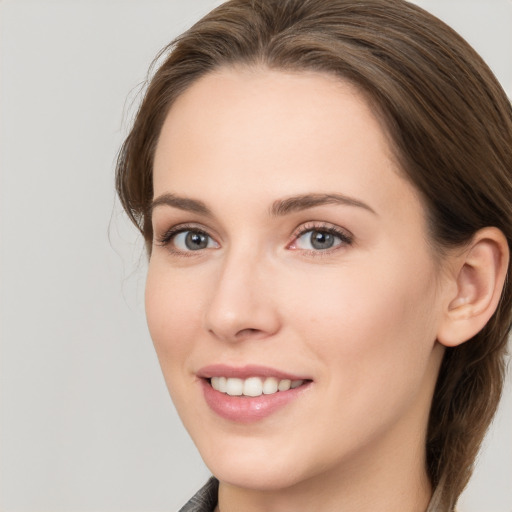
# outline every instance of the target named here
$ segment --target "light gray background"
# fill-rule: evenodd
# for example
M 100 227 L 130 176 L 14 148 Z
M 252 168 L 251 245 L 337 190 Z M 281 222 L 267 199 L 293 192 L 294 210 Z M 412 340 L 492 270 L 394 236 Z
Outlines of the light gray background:
M 120 212 L 113 193 L 113 169 L 116 152 L 129 125 L 140 84 L 154 55 L 160 48 L 218 2 L 211 0 L 0 0 L 0 323 L 1 333 L 0 394 L 1 401 L 0 510 L 5 512 L 114 511 L 176 511 L 209 475 L 172 408 L 145 325 L 143 299 L 145 264 L 142 244 Z M 512 3 L 508 0 L 425 0 L 417 2 L 444 18 L 470 40 L 491 65 L 507 90 L 512 93 Z M 476 474 L 462 501 L 462 512 L 512 512 L 512 390 L 509 376 L 506 397 L 482 455 Z

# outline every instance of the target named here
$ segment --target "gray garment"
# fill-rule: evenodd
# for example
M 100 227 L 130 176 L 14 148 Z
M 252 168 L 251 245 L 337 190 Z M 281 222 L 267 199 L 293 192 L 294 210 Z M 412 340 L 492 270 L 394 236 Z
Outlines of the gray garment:
M 219 484 L 218 480 L 213 477 L 211 477 L 205 485 L 193 496 L 191 500 L 181 508 L 179 512 L 213 512 L 217 504 L 218 498 L 218 488 Z M 444 512 L 439 506 L 439 492 L 434 492 L 431 502 L 426 512 Z
M 219 483 L 217 479 L 212 476 L 205 485 L 181 508 L 179 512 L 213 512 L 217 504 L 218 498 L 218 489 Z

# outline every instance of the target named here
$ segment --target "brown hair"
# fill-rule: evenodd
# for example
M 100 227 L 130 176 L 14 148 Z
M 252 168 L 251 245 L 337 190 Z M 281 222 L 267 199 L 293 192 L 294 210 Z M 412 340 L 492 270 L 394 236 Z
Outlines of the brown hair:
M 230 0 L 211 12 L 165 49 L 160 56 L 168 55 L 151 80 L 130 133 L 120 151 L 117 167 L 117 190 L 125 210 L 144 236 L 150 250 L 152 231 L 149 207 L 153 197 L 152 178 L 153 156 L 163 122 L 174 100 L 195 81 L 212 70 L 224 66 L 260 64 L 274 69 L 319 71 L 335 75 L 354 84 L 364 92 L 384 122 L 404 173 L 422 194 L 428 213 L 432 241 L 439 251 L 468 242 L 478 229 L 488 226 L 499 227 L 512 247 L 512 107 L 497 80 L 478 54 L 455 32 L 436 18 L 418 7 L 401 0 Z M 431 409 L 426 448 L 429 475 L 434 486 L 438 486 L 442 510 L 451 510 L 469 479 L 480 444 L 494 414 L 501 394 L 505 368 L 504 358 L 512 317 L 512 284 L 507 280 L 498 309 L 484 329 L 468 342 L 446 351 L 440 371 Z

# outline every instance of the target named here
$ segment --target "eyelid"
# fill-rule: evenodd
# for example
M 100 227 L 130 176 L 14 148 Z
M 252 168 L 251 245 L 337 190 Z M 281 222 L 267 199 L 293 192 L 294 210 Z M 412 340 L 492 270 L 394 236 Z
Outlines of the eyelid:
M 354 237 L 352 233 L 346 229 L 336 225 L 324 221 L 320 222 L 314 221 L 309 221 L 309 222 L 302 224 L 295 229 L 292 235 L 291 240 L 287 245 L 288 249 L 311 253 L 315 255 L 327 254 L 337 250 L 348 245 L 352 245 L 354 241 Z M 292 245 L 302 236 L 311 231 L 324 231 L 340 238 L 342 243 L 332 248 L 323 250 L 310 250 L 297 248 L 293 248 Z
M 191 231 L 203 234 L 209 237 L 218 246 L 220 245 L 215 236 L 212 235 L 209 230 L 200 224 L 192 223 L 182 223 L 171 226 L 169 229 L 164 230 L 163 233 L 157 235 L 157 230 L 154 230 L 154 238 L 153 243 L 158 246 L 165 247 L 171 252 L 175 254 L 189 256 L 194 255 L 195 252 L 201 252 L 201 250 L 195 251 L 184 251 L 171 247 L 171 242 L 174 237 L 179 234 L 187 231 Z
M 295 228 L 285 248 L 299 251 L 303 253 L 310 253 L 315 256 L 326 255 L 353 244 L 354 238 L 353 234 L 348 230 L 337 225 L 322 221 L 308 221 Z M 174 225 L 159 234 L 157 229 L 154 229 L 154 244 L 166 248 L 173 254 L 185 256 L 196 256 L 203 252 L 204 249 L 185 251 L 171 247 L 171 242 L 174 236 L 187 231 L 192 231 L 201 233 L 207 236 L 219 247 L 218 237 L 212 234 L 208 228 L 201 224 L 186 222 Z M 331 248 L 311 250 L 292 247 L 301 236 L 311 231 L 323 231 L 331 234 L 339 238 L 342 242 Z

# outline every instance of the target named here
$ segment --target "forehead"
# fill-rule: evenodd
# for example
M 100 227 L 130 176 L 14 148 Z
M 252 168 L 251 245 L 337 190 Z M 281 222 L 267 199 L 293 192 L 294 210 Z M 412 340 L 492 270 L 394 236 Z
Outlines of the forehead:
M 354 85 L 327 74 L 311 72 L 290 72 L 245 67 L 221 69 L 206 75 L 191 85 L 174 103 L 164 123 L 155 154 L 154 177 L 155 195 L 170 191 L 188 196 L 192 191 L 216 192 L 215 199 L 222 201 L 225 189 L 236 190 L 240 201 L 266 191 L 269 202 L 276 197 L 309 192 L 338 192 L 372 199 L 378 208 L 379 196 L 371 197 L 377 191 L 386 202 L 403 197 L 404 186 L 414 195 L 412 188 L 402 177 L 390 146 L 388 137 L 371 106 Z
M 186 89 L 174 102 L 164 124 L 160 139 L 159 148 L 176 135 L 198 134 L 203 133 L 210 136 L 201 139 L 202 143 L 214 136 L 218 139 L 236 131 L 247 139 L 253 138 L 255 143 L 270 143 L 262 135 L 272 127 L 272 139 L 281 144 L 286 140 L 293 144 L 300 139 L 313 136 L 321 130 L 330 130 L 337 123 L 337 131 L 342 126 L 338 121 L 354 125 L 372 125 L 380 135 L 385 135 L 376 117 L 359 90 L 349 82 L 325 73 L 303 71 L 289 72 L 261 67 L 239 67 L 221 68 L 202 77 Z M 387 150 L 387 143 L 383 143 L 381 149 Z

